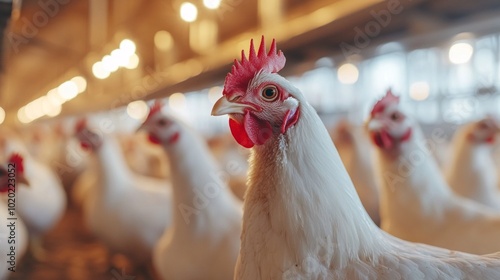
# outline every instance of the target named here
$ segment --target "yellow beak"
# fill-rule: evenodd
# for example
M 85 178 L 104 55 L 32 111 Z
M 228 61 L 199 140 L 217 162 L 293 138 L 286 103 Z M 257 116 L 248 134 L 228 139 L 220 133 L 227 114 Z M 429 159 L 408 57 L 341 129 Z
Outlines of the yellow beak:
M 218 116 L 228 114 L 243 114 L 245 113 L 245 109 L 249 108 L 253 110 L 256 110 L 256 108 L 250 104 L 246 104 L 234 102 L 229 101 L 225 96 L 223 96 L 215 103 L 211 113 L 212 116 Z

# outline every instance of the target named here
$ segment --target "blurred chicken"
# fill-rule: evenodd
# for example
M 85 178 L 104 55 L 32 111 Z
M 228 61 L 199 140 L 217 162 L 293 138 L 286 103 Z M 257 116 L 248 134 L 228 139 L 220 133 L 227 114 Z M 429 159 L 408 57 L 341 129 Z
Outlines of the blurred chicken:
M 146 141 L 144 136 L 139 134 L 120 134 L 118 138 L 119 138 L 127 164 L 130 166 L 131 170 L 141 175 L 165 179 L 169 177 L 168 170 L 168 161 L 162 149 L 156 145 L 152 145 Z
M 0 280 L 7 279 L 12 270 L 19 270 L 19 264 L 25 253 L 28 246 L 28 232 L 21 218 L 17 215 L 15 211 L 17 203 L 19 202 L 13 194 L 18 187 L 24 187 L 29 185 L 24 176 L 18 172 L 20 166 L 15 166 L 17 159 L 11 158 L 6 165 L 0 165 L 0 196 L 2 197 L 0 200 L 0 229 Z M 8 208 L 8 203 L 15 204 L 11 213 L 12 208 Z M 16 175 L 9 178 L 9 173 Z M 15 257 L 15 261 L 11 260 L 11 256 Z M 14 220 L 9 220 L 13 218 L 17 218 Z M 13 251 L 11 246 L 15 247 Z M 10 266 L 14 268 L 9 269 Z
M 433 157 L 428 149 L 437 139 L 430 138 L 430 142 L 426 142 L 418 125 L 399 108 L 399 98 L 388 91 L 385 97 L 378 101 L 373 108 L 367 127 L 374 143 L 377 147 L 378 173 L 382 188 L 381 195 L 381 206 L 382 229 L 395 236 L 410 241 L 424 243 L 449 249 L 478 254 L 482 254 L 500 251 L 500 215 L 487 207 L 470 200 L 455 195 L 447 185 Z
M 498 183 L 498 179 L 497 172 L 493 158 L 493 146 L 496 134 L 500 131 L 500 126 L 497 120 L 490 116 L 483 119 L 463 126 L 456 133 L 453 140 L 453 157 L 447 173 L 447 180 L 453 191 L 459 195 L 476 201 L 492 208 L 496 210 L 500 210 L 500 192 L 497 187 Z
M 233 279 L 235 264 L 239 249 L 239 239 L 241 228 L 242 207 L 241 203 L 231 192 L 224 182 L 227 177 L 226 173 L 219 168 L 215 160 L 209 151 L 205 141 L 190 128 L 172 115 L 161 111 L 161 104 L 158 100 L 151 109 L 148 117 L 141 128 L 148 132 L 150 141 L 162 145 L 170 160 L 171 175 L 173 190 L 173 225 L 165 231 L 154 252 L 154 265 L 161 277 L 166 280 L 173 279 L 183 280 L 196 279 L 216 280 Z
M 235 195 L 241 200 L 243 200 L 246 189 L 246 182 L 248 166 L 247 159 L 248 153 L 235 145 L 233 140 L 229 134 L 224 134 L 224 135 L 210 139 L 208 143 L 210 149 L 219 163 L 228 174 L 229 178 L 227 183 Z
M 249 182 L 245 201 L 241 247 L 235 275 L 236 280 L 275 279 L 327 280 L 333 279 L 500 279 L 500 254 L 485 256 L 476 256 L 403 241 L 383 232 L 374 224 L 366 213 L 325 127 L 314 109 L 310 106 L 301 92 L 276 72 L 284 67 L 285 59 L 281 52 L 277 52 L 274 40 L 268 54 L 263 39 L 257 55 L 251 43 L 248 61 L 243 53 L 241 62 L 236 61 L 225 80 L 223 96 L 214 106 L 212 115 L 229 114 L 231 130 L 236 141 L 241 145 L 248 148 L 253 147 L 250 159 Z
M 76 135 L 83 147 L 90 150 L 92 155 L 91 164 L 95 165 L 97 173 L 97 184 L 86 192 L 83 204 L 85 220 L 91 231 L 109 246 L 112 251 L 126 254 L 137 264 L 145 264 L 150 260 L 153 248 L 165 229 L 171 222 L 171 189 L 164 180 L 134 174 L 126 164 L 118 142 L 114 138 L 104 134 L 82 119 L 76 126 Z
M 39 162 L 30 155 L 22 142 L 16 137 L 11 134 L 11 137 L 1 140 L 3 146 L 0 153 L 3 153 L 4 158 L 12 158 L 15 153 L 17 158 L 22 164 L 19 172 L 31 183 L 29 188 L 19 187 L 16 197 L 20 203 L 17 203 L 17 212 L 25 224 L 29 232 L 30 238 L 30 249 L 32 254 L 39 259 L 46 259 L 46 254 L 42 244 L 42 239 L 44 234 L 55 226 L 62 216 L 66 208 L 66 197 L 61 182 L 55 173 L 47 166 Z
M 370 144 L 369 139 L 365 134 L 362 127 L 357 127 L 352 125 L 346 120 L 341 120 L 337 126 L 334 134 L 332 138 L 341 158 L 354 185 L 363 205 L 375 224 L 380 225 L 379 202 L 379 188 L 373 171 L 372 154 L 372 148 Z

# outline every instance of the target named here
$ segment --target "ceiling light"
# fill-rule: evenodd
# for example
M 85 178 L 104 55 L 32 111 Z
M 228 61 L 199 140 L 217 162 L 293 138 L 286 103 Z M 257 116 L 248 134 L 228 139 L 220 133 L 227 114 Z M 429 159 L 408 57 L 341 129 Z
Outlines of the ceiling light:
M 0 108 L 0 124 L 2 124 L 4 122 L 6 114 L 4 109 L 1 107 Z
M 134 42 L 132 40 L 128 39 L 125 39 L 121 41 L 120 46 L 119 48 L 123 51 L 128 55 L 130 55 L 134 54 L 136 50 L 136 46 Z
M 417 101 L 421 101 L 426 100 L 429 96 L 430 92 L 430 88 L 428 83 L 424 81 L 420 82 L 416 82 L 410 85 L 410 98 Z
M 337 75 L 338 75 L 338 79 L 341 83 L 346 84 L 352 84 L 356 83 L 359 77 L 359 73 L 358 68 L 354 65 L 350 63 L 346 63 L 339 67 Z
M 127 65 L 125 65 L 125 68 L 129 69 L 133 69 L 137 68 L 137 67 L 139 63 L 139 57 L 134 53 L 129 57 Z
M 139 120 L 143 120 L 147 115 L 149 112 L 149 108 L 146 102 L 141 100 L 130 102 L 127 106 L 126 112 L 131 118 Z
M 70 100 L 77 96 L 78 94 L 78 87 L 76 83 L 72 81 L 66 81 L 57 88 L 58 94 L 60 96 L 66 100 Z
M 469 62 L 473 54 L 474 48 L 469 43 L 461 42 L 459 43 L 455 43 L 450 47 L 449 52 L 449 59 L 452 63 L 457 64 L 463 64 Z
M 197 7 L 193 4 L 189 2 L 184 2 L 186 3 L 181 4 L 180 9 L 180 15 L 183 20 L 187 22 L 193 22 L 196 20 L 198 12 L 197 9 Z
M 203 0 L 203 3 L 206 8 L 211 9 L 215 9 L 219 8 L 220 4 L 221 4 L 221 0 Z
M 80 76 L 75 76 L 77 77 L 73 77 L 70 81 L 74 82 L 76 85 L 78 89 L 78 93 L 81 93 L 85 91 L 87 86 L 87 82 L 86 79 Z
M 155 45 L 159 50 L 166 51 L 171 50 L 174 44 L 172 35 L 167 31 L 163 30 L 161 30 L 155 33 L 154 40 Z
M 94 63 L 94 64 L 92 67 L 92 71 L 95 77 L 99 79 L 104 79 L 108 77 L 109 77 L 110 73 L 111 72 L 107 71 L 103 65 L 103 63 L 99 61 L 99 62 Z

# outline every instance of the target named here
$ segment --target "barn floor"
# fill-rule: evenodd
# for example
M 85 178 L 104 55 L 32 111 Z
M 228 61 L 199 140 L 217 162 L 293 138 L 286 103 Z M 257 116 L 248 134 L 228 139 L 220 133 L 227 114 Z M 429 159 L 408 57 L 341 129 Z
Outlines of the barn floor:
M 15 273 L 11 273 L 9 280 L 146 280 L 153 279 L 147 269 L 138 270 L 134 268 L 126 258 L 121 256 L 108 257 L 108 252 L 105 246 L 101 243 L 87 231 L 83 225 L 82 217 L 79 211 L 73 208 L 69 207 L 65 215 L 61 221 L 52 231 L 48 233 L 44 241 L 44 246 L 47 251 L 47 256 L 45 260 L 41 261 L 37 261 L 31 254 L 27 253 Z

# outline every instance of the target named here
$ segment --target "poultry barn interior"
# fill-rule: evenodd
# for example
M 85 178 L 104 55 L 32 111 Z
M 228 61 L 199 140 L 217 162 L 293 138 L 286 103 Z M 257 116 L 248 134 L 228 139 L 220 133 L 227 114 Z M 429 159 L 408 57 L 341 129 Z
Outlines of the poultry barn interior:
M 0 0 L 0 279 L 21 280 L 232 279 L 500 279 L 500 229 L 500 144 L 496 137 L 500 132 L 500 2 L 495 0 L 150 0 Z

